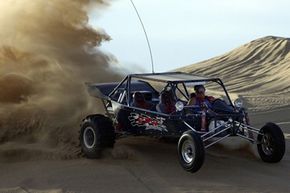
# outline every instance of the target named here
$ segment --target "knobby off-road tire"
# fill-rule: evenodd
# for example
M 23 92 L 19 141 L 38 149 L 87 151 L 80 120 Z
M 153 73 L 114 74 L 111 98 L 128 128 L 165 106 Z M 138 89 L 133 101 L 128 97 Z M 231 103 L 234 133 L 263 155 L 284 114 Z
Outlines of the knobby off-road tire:
M 90 115 L 86 117 L 83 121 L 81 125 L 80 132 L 80 144 L 82 152 L 87 158 L 100 158 L 102 149 L 108 147 L 113 147 L 115 142 L 115 132 L 112 121 L 107 117 L 101 115 L 95 114 L 97 115 Z
M 178 144 L 178 151 L 179 161 L 184 170 L 188 171 L 189 172 L 196 172 L 200 169 L 203 164 L 205 156 L 205 154 L 203 142 L 199 135 L 195 133 L 192 131 L 187 131 L 183 133 L 183 134 L 180 138 Z
M 284 135 L 280 127 L 277 125 L 273 123 L 268 123 L 260 129 L 260 133 L 264 134 L 262 135 L 258 135 L 257 139 L 258 143 L 257 146 L 259 155 L 264 162 L 272 163 L 276 163 L 280 161 L 283 157 L 285 153 L 285 140 Z

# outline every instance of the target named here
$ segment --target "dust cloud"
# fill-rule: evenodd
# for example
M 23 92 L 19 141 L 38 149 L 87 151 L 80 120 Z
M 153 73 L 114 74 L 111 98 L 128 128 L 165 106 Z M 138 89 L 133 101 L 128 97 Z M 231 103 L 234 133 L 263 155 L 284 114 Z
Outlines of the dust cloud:
M 1 27 L 0 34 L 0 155 L 1 159 L 28 159 L 32 156 L 43 156 L 61 158 L 72 158 L 79 155 L 78 140 L 79 123 L 84 116 L 90 113 L 102 112 L 102 108 L 87 94 L 84 82 L 105 82 L 119 79 L 119 75 L 110 69 L 110 57 L 102 53 L 97 47 L 104 41 L 111 39 L 104 31 L 94 29 L 89 25 L 88 12 L 93 9 L 97 11 L 105 9 L 108 4 L 100 0 L 51 0 L 47 1 L 41 0 L 7 0 L 0 2 L 0 23 Z

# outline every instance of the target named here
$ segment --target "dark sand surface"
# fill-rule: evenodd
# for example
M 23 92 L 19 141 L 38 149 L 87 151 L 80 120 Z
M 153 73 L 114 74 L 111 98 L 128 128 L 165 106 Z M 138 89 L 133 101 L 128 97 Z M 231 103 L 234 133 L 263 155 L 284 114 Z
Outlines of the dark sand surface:
M 273 111 L 265 113 L 252 113 L 252 122 L 254 126 L 260 126 L 264 122 L 271 120 L 278 123 L 282 126 L 286 136 L 286 153 L 284 158 L 280 163 L 274 164 L 265 163 L 260 160 L 257 154 L 255 145 L 252 145 L 242 139 L 236 138 L 229 139 L 222 143 L 207 150 L 205 163 L 199 172 L 192 174 L 184 171 L 179 165 L 177 155 L 175 143 L 168 143 L 155 139 L 142 137 L 122 139 L 117 142 L 114 150 L 106 150 L 102 159 L 98 160 L 90 160 L 83 158 L 72 160 L 50 160 L 27 161 L 4 163 L 0 163 L 0 192 L 42 192 L 56 192 L 91 193 L 97 192 L 104 193 L 120 193 L 175 192 L 179 193 L 192 192 L 289 192 L 290 188 L 290 138 L 288 134 L 290 133 L 290 124 L 286 116 L 290 110 L 286 108 L 277 111 Z M 13 188 L 8 191 L 7 188 Z

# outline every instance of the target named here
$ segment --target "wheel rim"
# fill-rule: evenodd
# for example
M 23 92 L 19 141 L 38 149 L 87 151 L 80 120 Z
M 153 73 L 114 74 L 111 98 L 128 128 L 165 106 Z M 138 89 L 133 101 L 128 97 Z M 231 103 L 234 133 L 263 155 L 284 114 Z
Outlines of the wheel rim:
M 181 153 L 182 155 L 183 160 L 188 164 L 189 164 L 194 160 L 195 156 L 195 147 L 194 143 L 190 140 L 185 140 L 183 144 L 182 145 Z
M 91 127 L 86 127 L 84 131 L 83 138 L 84 144 L 87 148 L 91 149 L 89 148 L 93 148 L 96 142 L 96 135 L 94 129 Z
M 262 137 L 262 142 L 261 146 L 263 151 L 266 155 L 272 155 L 273 151 L 272 139 L 271 135 L 267 134 L 264 134 L 263 139 Z

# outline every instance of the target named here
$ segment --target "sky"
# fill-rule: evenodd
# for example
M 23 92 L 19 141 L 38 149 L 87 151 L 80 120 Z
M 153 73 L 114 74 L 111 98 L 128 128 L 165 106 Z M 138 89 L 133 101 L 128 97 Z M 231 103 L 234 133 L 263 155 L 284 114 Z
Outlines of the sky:
M 137 8 L 145 26 L 150 42 L 153 54 L 155 72 L 163 72 L 199 62 L 222 54 L 255 39 L 270 35 L 286 37 L 290 37 L 290 13 L 289 9 L 290 5 L 290 0 L 133 0 Z M 120 66 L 125 68 L 132 72 L 151 72 L 151 64 L 150 57 L 144 33 L 130 0 L 110 0 L 110 6 L 101 12 L 96 10 L 91 11 L 90 16 L 90 22 L 93 27 L 102 29 L 111 36 L 112 40 L 108 42 L 103 43 L 100 49 L 115 56 Z

